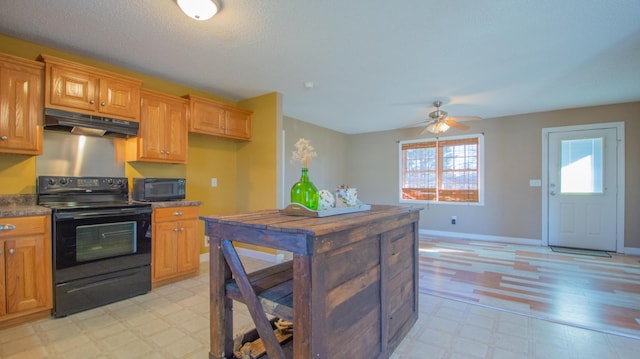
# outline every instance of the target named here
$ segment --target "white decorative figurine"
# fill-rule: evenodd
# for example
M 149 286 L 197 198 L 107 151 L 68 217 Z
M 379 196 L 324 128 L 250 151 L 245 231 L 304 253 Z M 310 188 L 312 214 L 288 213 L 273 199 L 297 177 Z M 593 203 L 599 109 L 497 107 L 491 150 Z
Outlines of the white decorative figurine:
M 334 207 L 335 205 L 335 199 L 333 195 L 329 190 L 324 189 L 319 191 L 318 195 L 319 199 L 318 206 L 318 210 L 326 210 Z
M 358 202 L 357 195 L 357 188 L 350 188 L 344 185 L 340 185 L 336 190 L 336 207 L 339 208 L 357 206 Z

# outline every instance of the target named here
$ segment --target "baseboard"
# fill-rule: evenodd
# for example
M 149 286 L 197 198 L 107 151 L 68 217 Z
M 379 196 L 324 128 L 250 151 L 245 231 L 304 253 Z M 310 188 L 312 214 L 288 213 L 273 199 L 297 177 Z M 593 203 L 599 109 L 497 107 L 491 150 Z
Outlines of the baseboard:
M 640 248 L 626 247 L 624 249 L 624 254 L 631 255 L 640 256 Z
M 542 241 L 537 239 L 533 239 L 513 237 L 486 235 L 467 233 L 443 231 L 439 231 L 420 229 L 419 234 L 423 236 L 434 237 L 442 237 L 463 239 L 470 240 L 488 241 L 492 242 L 509 243 L 537 246 L 542 246 Z
M 272 254 L 259 251 L 251 249 L 243 248 L 236 248 L 236 252 L 241 256 L 247 257 L 264 261 L 278 264 L 283 262 L 285 258 L 284 254 Z M 209 253 L 201 253 L 200 256 L 200 262 L 209 262 Z

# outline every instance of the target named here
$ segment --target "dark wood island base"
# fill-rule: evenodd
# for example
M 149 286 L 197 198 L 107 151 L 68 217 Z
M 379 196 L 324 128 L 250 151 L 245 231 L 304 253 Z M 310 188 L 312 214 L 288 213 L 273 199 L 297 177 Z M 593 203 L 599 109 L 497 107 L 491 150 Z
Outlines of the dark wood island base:
M 210 359 L 233 358 L 233 300 L 241 301 L 247 305 L 269 358 L 388 358 L 418 319 L 418 237 L 419 207 L 375 205 L 369 211 L 318 218 L 299 217 L 281 214 L 278 210 L 267 210 L 235 215 L 205 216 L 200 217 L 205 223 L 205 234 L 210 237 Z M 292 252 L 294 260 L 246 274 L 232 242 L 240 242 Z M 266 313 L 293 322 L 293 354 L 279 345 Z

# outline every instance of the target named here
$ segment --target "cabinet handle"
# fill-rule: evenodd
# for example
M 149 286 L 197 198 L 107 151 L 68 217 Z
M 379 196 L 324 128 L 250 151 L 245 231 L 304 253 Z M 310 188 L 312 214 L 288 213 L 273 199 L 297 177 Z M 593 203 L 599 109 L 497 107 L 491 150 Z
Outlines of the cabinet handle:
M 15 253 L 15 249 L 14 248 L 10 248 L 8 251 L 9 254 L 13 255 Z
M 172 213 L 174 214 L 172 215 L 177 216 L 182 216 L 184 213 L 181 211 L 176 211 Z
M 106 102 L 101 102 L 101 106 L 104 106 L 102 107 L 106 106 Z
M 0 139 L 3 141 L 5 141 L 9 138 L 5 135 L 1 136 Z
M 164 150 L 160 150 L 161 155 L 162 154 L 165 154 L 165 151 Z
M 180 229 L 180 232 L 184 232 L 185 230 L 182 226 Z
M 166 155 L 170 155 L 172 153 L 170 151 L 166 151 Z
M 0 231 L 8 230 L 12 230 L 16 229 L 16 226 L 12 224 L 6 224 L 4 225 L 0 224 Z
M 90 105 L 91 104 L 95 104 L 95 102 L 92 98 L 91 100 L 89 100 Z
M 174 232 L 178 232 L 179 229 L 178 228 L 174 228 L 173 230 Z

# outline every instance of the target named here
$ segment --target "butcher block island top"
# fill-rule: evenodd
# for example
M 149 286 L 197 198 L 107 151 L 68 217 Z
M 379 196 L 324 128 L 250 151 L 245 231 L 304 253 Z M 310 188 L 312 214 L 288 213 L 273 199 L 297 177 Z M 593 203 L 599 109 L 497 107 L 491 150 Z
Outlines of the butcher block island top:
M 388 358 L 418 318 L 418 237 L 419 207 L 404 206 L 372 205 L 369 211 L 317 218 L 286 215 L 276 209 L 231 215 L 200 216 L 205 223 L 205 234 L 210 237 L 210 328 L 211 342 L 210 359 L 235 358 L 239 350 L 233 346 L 233 301 L 237 300 L 246 304 L 255 324 L 260 343 L 269 358 Z M 247 274 L 234 247 L 233 242 L 252 244 L 293 253 L 293 260 Z M 266 313 L 293 323 L 293 335 L 291 341 L 281 346 L 282 336 L 269 320 Z M 255 356 L 259 353 L 245 351 L 241 354 Z

